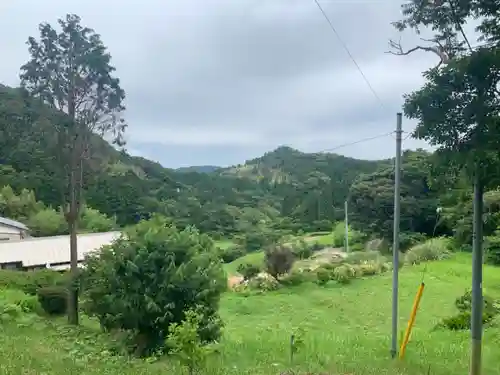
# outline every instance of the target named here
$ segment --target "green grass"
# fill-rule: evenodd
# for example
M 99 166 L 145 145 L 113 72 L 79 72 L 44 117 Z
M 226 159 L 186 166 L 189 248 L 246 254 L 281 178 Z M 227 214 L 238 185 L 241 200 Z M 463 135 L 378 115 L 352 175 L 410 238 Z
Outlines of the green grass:
M 255 252 L 249 253 L 242 257 L 237 259 L 234 261 L 225 265 L 225 269 L 228 274 L 230 275 L 234 275 L 238 273 L 237 270 L 238 266 L 242 264 L 247 263 L 258 265 L 262 265 L 262 264 L 264 260 L 264 252 L 260 251 Z
M 222 239 L 224 240 L 220 240 L 214 241 L 215 246 L 221 248 L 221 249 L 225 249 L 229 248 L 229 247 L 234 245 L 233 241 L 226 239 Z
M 391 361 L 389 354 L 391 318 L 391 275 L 387 274 L 362 280 L 356 280 L 350 285 L 340 287 L 333 283 L 323 287 L 310 284 L 265 294 L 247 296 L 235 293 L 225 293 L 221 305 L 221 314 L 226 325 L 218 357 L 210 366 L 207 374 L 236 375 L 277 375 L 289 367 L 289 341 L 291 332 L 301 326 L 304 330 L 304 345 L 297 354 L 294 367 L 299 374 L 313 373 L 367 375 L 426 375 L 430 364 L 432 375 L 464 374 L 468 372 L 469 332 L 431 331 L 439 320 L 454 313 L 454 301 L 470 284 L 471 264 L 469 255 L 459 254 L 448 260 L 402 268 L 400 279 L 400 329 L 404 330 L 414 296 L 425 269 L 426 286 L 405 361 Z M 39 319 L 28 324 L 12 324 L 0 325 L 0 373 L 5 375 L 74 374 L 82 375 L 147 374 L 183 373 L 178 367 L 166 360 L 155 363 L 109 356 L 105 350 L 107 343 L 91 324 L 77 331 L 59 322 Z M 500 374 L 500 352 L 497 348 L 500 343 L 500 329 L 495 327 L 486 329 L 484 337 L 483 373 L 490 375 Z M 500 299 L 500 273 L 497 268 L 485 267 L 484 281 L 486 293 Z

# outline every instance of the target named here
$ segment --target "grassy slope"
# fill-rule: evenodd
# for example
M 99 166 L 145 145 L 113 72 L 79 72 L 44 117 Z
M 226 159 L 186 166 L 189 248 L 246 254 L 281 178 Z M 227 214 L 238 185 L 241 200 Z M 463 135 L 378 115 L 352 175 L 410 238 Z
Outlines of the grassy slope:
M 210 369 L 209 374 L 251 375 L 275 375 L 288 366 L 288 348 L 289 336 L 293 329 L 300 326 L 305 329 L 305 345 L 296 358 L 297 369 L 303 371 L 326 371 L 330 374 L 381 375 L 386 374 L 425 375 L 430 364 L 432 375 L 467 374 L 469 336 L 467 332 L 457 333 L 442 331 L 431 332 L 432 327 L 442 318 L 454 312 L 453 300 L 470 285 L 470 258 L 466 255 L 459 255 L 453 260 L 428 264 L 425 290 L 414 333 L 404 363 L 397 365 L 389 359 L 390 327 L 390 274 L 363 280 L 357 280 L 351 286 L 339 287 L 334 284 L 324 287 L 306 285 L 273 293 L 245 297 L 239 294 L 227 293 L 222 300 L 221 313 L 226 323 L 220 357 L 224 370 Z M 138 361 L 110 360 L 100 348 L 92 349 L 99 342 L 92 334 L 76 333 L 61 325 L 39 323 L 34 326 L 6 326 L 0 336 L 0 373 L 7 375 L 22 374 L 77 374 L 81 375 L 182 373 L 178 369 L 164 363 L 148 364 Z M 420 282 L 424 265 L 401 270 L 401 328 L 404 329 L 416 288 Z M 485 331 L 484 346 L 484 374 L 500 375 L 499 328 L 492 328 Z M 485 267 L 485 286 L 488 294 L 500 298 L 500 274 L 497 269 Z

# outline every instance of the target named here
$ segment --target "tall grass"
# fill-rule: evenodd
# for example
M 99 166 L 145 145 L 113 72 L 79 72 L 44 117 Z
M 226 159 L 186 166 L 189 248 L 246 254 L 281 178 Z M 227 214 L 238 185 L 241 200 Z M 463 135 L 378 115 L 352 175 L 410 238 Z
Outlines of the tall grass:
M 406 252 L 405 257 L 405 263 L 410 264 L 420 264 L 420 262 L 446 259 L 450 256 L 452 247 L 451 246 L 452 244 L 450 239 L 445 237 L 435 238 L 429 239 L 422 243 L 413 246 Z

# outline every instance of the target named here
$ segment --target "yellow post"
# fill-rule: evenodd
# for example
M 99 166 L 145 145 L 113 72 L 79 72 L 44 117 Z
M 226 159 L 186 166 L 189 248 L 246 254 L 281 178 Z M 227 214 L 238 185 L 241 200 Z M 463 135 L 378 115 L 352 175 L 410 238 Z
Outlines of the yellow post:
M 408 343 L 411 333 L 415 320 L 420 301 L 424 290 L 425 284 L 422 282 L 419 287 L 414 302 L 408 322 L 403 341 L 400 348 L 399 354 L 399 358 L 402 359 L 404 358 L 406 347 Z

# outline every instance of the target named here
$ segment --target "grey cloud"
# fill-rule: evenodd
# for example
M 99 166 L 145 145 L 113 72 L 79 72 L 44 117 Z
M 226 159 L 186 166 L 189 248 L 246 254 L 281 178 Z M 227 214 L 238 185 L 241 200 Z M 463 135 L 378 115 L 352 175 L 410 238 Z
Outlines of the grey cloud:
M 27 57 L 24 42 L 28 35 L 36 34 L 37 24 L 42 21 L 52 22 L 70 11 L 79 14 L 85 24 L 99 32 L 108 46 L 127 94 L 130 148 L 142 152 L 154 152 L 151 156 L 168 165 L 186 164 L 178 158 L 183 154 L 190 163 L 205 164 L 211 157 L 216 163 L 254 157 L 276 145 L 287 144 L 310 151 L 323 149 L 336 142 L 345 142 L 385 131 L 393 126 L 395 114 L 402 105 L 401 94 L 418 87 L 421 81 L 420 72 L 433 63 L 432 56 L 421 54 L 405 59 L 384 54 L 388 38 L 396 35 L 389 22 L 399 17 L 399 1 L 319 0 L 384 103 L 383 108 L 371 92 L 312 0 L 144 0 L 136 2 L 84 0 L 39 2 L 21 0 L 10 4 L 0 16 L 0 32 L 11 37 L 0 41 L 0 49 L 10 51 L 0 64 L 0 80 L 13 85 L 17 80 L 18 68 Z M 373 158 L 386 153 L 386 144 L 374 142 L 369 148 L 356 147 L 338 151 L 354 156 Z M 410 34 L 404 40 L 410 44 L 416 41 Z M 177 157 L 172 157 L 171 150 L 175 150 Z

